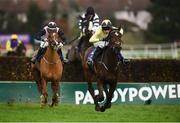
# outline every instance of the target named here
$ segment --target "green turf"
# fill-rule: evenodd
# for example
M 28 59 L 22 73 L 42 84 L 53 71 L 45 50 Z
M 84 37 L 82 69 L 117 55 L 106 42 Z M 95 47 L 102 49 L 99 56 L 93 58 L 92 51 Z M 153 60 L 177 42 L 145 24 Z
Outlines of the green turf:
M 0 122 L 10 121 L 23 122 L 29 121 L 30 122 L 37 121 L 41 122 L 49 121 L 58 122 L 71 121 L 78 122 L 83 121 L 81 122 L 96 121 L 106 122 L 115 121 L 113 122 L 119 121 L 123 122 L 124 121 L 134 121 L 139 122 L 144 121 L 142 122 L 153 121 L 159 121 L 163 122 L 168 121 L 168 122 L 175 121 L 180 121 L 180 105 L 113 105 L 111 109 L 107 110 L 105 111 L 107 112 L 96 112 L 93 105 L 79 105 L 61 104 L 57 107 L 52 108 L 46 107 L 42 109 L 40 108 L 39 104 L 14 104 L 11 106 L 6 105 L 8 104 L 0 104 Z

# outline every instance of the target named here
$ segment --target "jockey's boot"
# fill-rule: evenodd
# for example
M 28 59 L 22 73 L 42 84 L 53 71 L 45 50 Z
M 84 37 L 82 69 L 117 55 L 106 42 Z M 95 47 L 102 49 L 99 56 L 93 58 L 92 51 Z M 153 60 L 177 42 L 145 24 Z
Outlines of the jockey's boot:
M 87 60 L 86 64 L 87 63 L 89 67 L 91 67 L 93 63 L 93 57 L 96 50 L 96 48 L 94 48 L 93 51 L 92 50 L 88 56 Z
M 62 51 L 61 49 L 57 49 L 59 50 L 57 51 L 60 58 L 63 63 L 67 63 L 68 61 L 65 60 L 63 56 Z
M 91 53 L 87 61 L 87 63 L 89 66 L 93 66 L 93 64 L 96 59 L 101 52 L 101 48 L 99 47 L 98 47 L 94 48 L 94 49 Z
M 44 55 L 47 48 L 41 48 L 41 46 L 38 50 L 37 54 L 31 59 L 31 61 L 34 65 L 37 61 L 39 62 L 43 55 Z
M 129 62 L 129 60 L 124 58 L 121 53 L 120 50 L 117 54 L 118 58 L 118 65 L 119 63 L 120 62 L 125 65 L 127 65 Z
M 102 49 L 103 48 L 98 47 L 97 47 L 92 58 L 93 60 L 94 62 L 101 53 Z

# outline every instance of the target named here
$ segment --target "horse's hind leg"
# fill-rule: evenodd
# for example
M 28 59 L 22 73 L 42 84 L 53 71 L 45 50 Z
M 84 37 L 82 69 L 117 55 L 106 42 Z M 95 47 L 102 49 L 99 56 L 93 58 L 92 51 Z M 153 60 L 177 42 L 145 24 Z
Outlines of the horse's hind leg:
M 55 106 L 53 105 L 58 106 L 59 98 L 59 82 L 53 82 L 52 81 L 51 86 L 53 93 L 52 102 L 51 107 Z

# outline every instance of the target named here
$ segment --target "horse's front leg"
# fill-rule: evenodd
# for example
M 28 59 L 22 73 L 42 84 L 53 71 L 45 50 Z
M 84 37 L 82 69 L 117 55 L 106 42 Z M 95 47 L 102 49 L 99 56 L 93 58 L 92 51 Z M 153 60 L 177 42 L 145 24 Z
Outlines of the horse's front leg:
M 107 97 L 106 96 L 106 101 L 104 105 L 104 106 L 101 107 L 101 112 L 104 112 L 106 109 L 111 107 L 111 101 L 115 90 L 117 85 L 117 82 L 112 82 L 114 83 L 110 83 L 110 86 L 108 94 L 106 95 Z
M 97 82 L 97 86 L 99 93 L 99 94 L 95 96 L 98 101 L 99 102 L 100 102 L 104 101 L 104 97 L 103 92 L 104 88 L 103 90 L 103 80 L 102 82 L 99 78 Z
M 44 107 L 47 103 L 47 96 L 48 98 L 47 89 L 47 81 L 43 78 L 41 79 L 42 87 L 42 95 L 40 97 L 41 103 L 41 107 Z
M 95 96 L 94 89 L 92 84 L 92 80 L 93 76 L 92 78 L 93 75 L 89 72 L 87 71 L 89 70 L 84 70 L 85 76 L 86 81 L 87 79 L 88 86 L 88 90 L 90 93 L 94 101 L 95 107 L 96 112 L 97 111 L 100 111 L 100 107 L 98 103 L 98 101 Z
M 51 84 L 52 92 L 53 90 L 52 104 L 49 106 L 53 107 L 54 105 L 57 106 L 58 106 L 59 100 L 59 82 L 52 82 Z

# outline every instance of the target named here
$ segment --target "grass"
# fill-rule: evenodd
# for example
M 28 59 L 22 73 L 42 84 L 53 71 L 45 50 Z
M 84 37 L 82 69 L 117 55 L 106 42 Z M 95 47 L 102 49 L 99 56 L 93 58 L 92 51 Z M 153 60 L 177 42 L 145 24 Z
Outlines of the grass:
M 165 122 L 169 122 L 180 121 L 180 105 L 112 105 L 111 109 L 107 110 L 104 112 L 96 112 L 94 109 L 94 105 L 77 105 L 65 104 L 61 104 L 57 107 L 52 108 L 46 107 L 42 109 L 40 108 L 39 104 L 14 104 L 10 106 L 6 104 L 1 103 L 0 106 L 0 122 L 32 122 L 66 122 L 70 121 L 79 122 L 87 122 L 91 121 L 106 122 L 114 122 L 121 121 L 121 122 L 125 121 L 132 122 L 132 121 L 141 122 L 141 121 L 146 122 L 150 121 L 153 122 L 158 121 Z

